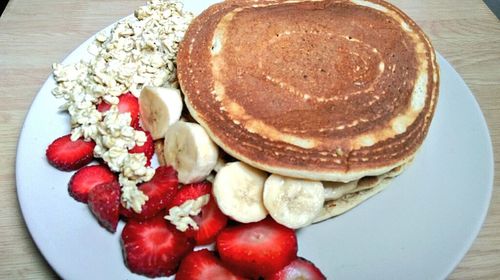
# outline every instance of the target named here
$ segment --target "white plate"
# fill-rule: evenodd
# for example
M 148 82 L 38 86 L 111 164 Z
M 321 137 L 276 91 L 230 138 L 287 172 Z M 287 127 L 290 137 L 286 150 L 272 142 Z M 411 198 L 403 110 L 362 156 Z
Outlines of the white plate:
M 383 192 L 344 215 L 299 231 L 299 255 L 313 261 L 329 278 L 342 279 L 443 279 L 452 271 L 466 253 L 478 233 L 486 215 L 492 191 L 493 173 L 493 159 L 491 142 L 483 115 L 471 92 L 457 73 L 440 55 L 439 62 L 441 69 L 441 85 L 438 106 L 427 138 L 413 164 Z M 130 273 L 123 262 L 119 239 L 123 222 L 114 235 L 100 227 L 89 211 L 86 205 L 75 201 L 68 195 L 67 184 L 72 173 L 59 171 L 49 165 L 45 157 L 45 148 L 56 138 L 69 132 L 69 117 L 65 114 L 57 113 L 57 107 L 62 103 L 50 94 L 56 83 L 51 77 L 45 82 L 28 112 L 18 144 L 16 174 L 18 195 L 23 215 L 33 239 L 46 259 L 59 275 L 66 279 L 142 279 L 143 277 Z M 90 39 L 65 58 L 64 64 L 75 62 L 85 56 Z M 186 6 L 197 13 L 211 2 L 189 1 Z

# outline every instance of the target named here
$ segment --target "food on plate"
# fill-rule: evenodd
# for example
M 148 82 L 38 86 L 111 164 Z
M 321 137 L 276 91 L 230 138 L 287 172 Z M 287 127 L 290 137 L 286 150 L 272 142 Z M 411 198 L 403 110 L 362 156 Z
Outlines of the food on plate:
M 151 160 L 155 152 L 153 139 L 149 131 L 139 128 L 136 130 L 144 132 L 146 137 L 146 141 L 141 145 L 136 144 L 132 149 L 129 149 L 129 154 L 143 154 L 146 158 L 146 166 L 151 166 Z
M 386 188 L 392 180 L 397 176 L 410 164 L 411 161 L 401 166 L 399 166 L 388 172 L 377 176 L 367 176 L 355 181 L 347 182 L 349 183 L 335 182 L 324 182 L 325 192 L 325 204 L 319 214 L 315 217 L 314 222 L 320 222 L 329 218 L 342 214 L 358 205 Z
M 92 59 L 69 65 L 54 64 L 55 89 L 52 94 L 67 101 L 61 107 L 71 115 L 71 134 L 56 139 L 46 150 L 48 162 L 60 170 L 78 170 L 69 182 L 69 194 L 78 201 L 85 202 L 102 227 L 115 233 L 120 216 L 126 224 L 121 234 L 124 258 L 129 271 L 150 277 L 177 275 L 177 279 L 209 279 L 220 277 L 227 279 L 288 279 L 292 278 L 327 279 L 313 263 L 297 256 L 298 247 L 295 230 L 343 213 L 384 189 L 388 181 L 401 173 L 412 160 L 424 140 L 433 116 L 438 94 L 439 72 L 434 51 L 428 39 L 411 19 L 392 5 L 379 0 L 366 1 L 244 0 L 220 2 L 207 9 L 190 24 L 193 15 L 183 11 L 180 2 L 152 0 L 134 12 L 134 19 L 125 19 L 116 24 L 109 34 L 99 33 L 90 49 Z M 215 243 L 215 250 L 192 251 L 196 245 L 209 245 Z M 95 159 L 102 160 L 99 165 L 85 166 Z
M 160 166 L 166 165 L 164 153 L 164 139 L 154 140 L 154 151 L 156 155 L 156 157 Z
M 325 201 L 323 184 L 321 182 L 280 176 L 280 175 L 273 174 L 266 179 L 264 186 L 263 195 L 263 202 L 271 217 L 279 223 L 293 229 L 304 227 L 312 223 L 323 207 Z
M 72 176 L 68 185 L 68 191 L 71 196 L 76 200 L 80 202 L 87 203 L 88 198 L 88 194 L 91 189 L 100 184 L 107 183 L 114 181 L 117 179 L 115 174 L 105 165 L 89 165 L 91 166 L 86 166 L 80 169 Z
M 120 192 L 120 187 L 117 181 L 110 181 L 112 182 L 104 183 L 100 184 L 94 187 L 89 191 L 88 198 L 88 204 L 89 208 L 96 218 L 101 225 L 111 232 L 115 233 L 119 218 Z
M 142 90 L 139 99 L 141 120 L 145 129 L 150 132 L 154 140 L 156 140 L 164 138 L 168 127 L 180 119 L 181 113 L 183 108 L 183 104 L 180 92 L 178 89 L 172 88 L 146 86 Z
M 240 280 L 245 279 L 235 274 L 225 267 L 223 265 L 219 259 L 214 254 L 214 253 L 206 249 L 192 252 L 186 256 L 182 262 L 176 275 L 176 280 L 202 280 L 209 279 Z
M 324 1 L 299 1 L 292 3 L 277 1 L 264 1 L 256 5 L 254 1 L 229 1 L 212 6 L 193 21 L 180 45 L 178 57 L 178 79 L 188 108 L 192 115 L 224 150 L 236 158 L 273 173 L 314 180 L 339 181 L 347 182 L 365 176 L 382 174 L 406 162 L 416 151 L 425 136 L 433 114 L 437 96 L 438 74 L 434 51 L 427 38 L 411 19 L 386 2 Z M 244 36 L 248 26 L 252 26 L 252 34 Z
M 226 226 L 228 219 L 220 210 L 212 195 L 212 186 L 210 182 L 202 182 L 182 186 L 171 202 L 168 207 L 168 215 L 164 217 L 171 222 L 180 231 L 184 232 L 188 237 L 193 237 L 197 245 L 205 245 L 213 243 L 219 232 Z
M 193 250 L 194 246 L 194 242 L 182 233 L 178 231 L 161 216 L 159 216 L 143 221 L 129 220 L 125 226 L 121 234 L 121 240 L 127 266 L 132 272 L 151 277 L 169 276 L 175 273 L 183 257 Z
M 217 236 L 216 247 L 223 263 L 237 271 L 246 277 L 254 278 L 263 277 L 267 277 L 283 268 L 296 258 L 297 250 L 297 239 L 294 230 L 288 228 L 275 222 L 275 221 L 269 218 L 255 223 L 243 224 L 226 228 Z
M 178 171 L 179 182 L 186 184 L 202 181 L 210 174 L 217 162 L 218 156 L 218 148 L 209 137 L 203 127 L 196 123 L 190 123 L 182 121 L 178 121 L 168 128 L 165 138 L 164 156 L 166 164 L 174 167 Z
M 325 280 L 326 278 L 320 270 L 311 262 L 303 258 L 299 257 L 288 265 L 279 271 L 267 278 L 267 280 L 283 280 L 296 279 L 319 280 Z
M 178 180 L 176 171 L 171 166 L 161 166 L 156 169 L 155 174 L 150 181 L 142 183 L 138 186 L 138 189 L 145 194 L 148 198 L 139 213 L 128 209 L 124 209 L 120 212 L 124 217 L 140 220 L 146 220 L 155 216 L 164 211 L 168 205 L 175 196 L 178 190 Z
M 218 172 L 225 166 L 227 162 L 226 161 L 223 157 L 222 153 L 220 153 L 218 158 L 217 161 L 216 165 L 214 167 L 213 171 Z
M 434 49 L 421 29 L 406 15 L 391 4 L 381 1 L 249 1 L 225 1 L 212 6 L 192 21 L 180 45 L 177 61 L 179 83 L 185 98 L 185 104 L 194 119 L 203 126 L 216 144 L 233 157 L 254 167 L 278 175 L 322 182 L 356 182 L 366 177 L 381 176 L 408 163 L 415 155 L 424 140 L 434 113 L 439 90 L 439 72 Z M 360 203 L 383 188 L 371 183 L 371 189 L 347 194 L 339 198 L 326 201 L 320 220 L 336 215 Z M 340 207 L 347 199 L 349 206 Z
M 49 163 L 56 168 L 63 171 L 69 171 L 76 170 L 88 164 L 94 159 L 93 152 L 95 145 L 94 141 L 86 141 L 82 139 L 71 139 L 71 135 L 65 135 L 54 140 L 48 147 L 46 151 L 46 156 Z
M 133 17 L 126 18 L 118 22 L 110 29 L 98 33 L 88 49 L 90 55 L 78 62 L 65 65 L 53 64 L 56 87 L 52 92 L 55 97 L 65 100 L 60 109 L 68 112 L 71 118 L 71 140 L 82 138 L 90 143 L 94 142 L 93 157 L 100 158 L 117 174 L 121 188 L 121 202 L 125 208 L 140 212 L 142 206 L 147 200 L 147 196 L 136 187 L 141 183 L 149 181 L 154 176 L 154 168 L 147 166 L 149 160 L 145 153 L 131 153 L 130 149 L 136 146 L 142 146 L 147 140 L 146 134 L 138 127 L 139 104 L 137 98 L 145 85 L 155 87 L 178 87 L 175 62 L 179 43 L 194 15 L 183 10 L 182 4 L 176 1 L 158 1 L 154 0 L 136 10 Z M 51 156 L 47 155 L 49 162 L 63 169 L 69 168 L 51 160 Z M 89 162 L 85 162 L 77 166 L 70 166 L 73 171 Z
M 256 222 L 262 220 L 267 216 L 268 212 L 264 206 L 263 199 L 263 193 L 264 183 L 268 175 L 261 171 L 241 162 L 232 162 L 224 165 L 215 175 L 213 193 L 218 205 L 222 212 L 230 217 L 234 220 L 244 223 Z
M 126 113 L 130 114 L 131 122 L 128 124 L 132 127 L 137 128 L 139 121 L 139 105 L 138 98 L 128 91 L 127 93 L 123 94 L 118 97 L 118 103 L 114 104 L 117 108 L 119 113 Z M 97 110 L 102 113 L 106 112 L 110 110 L 112 105 L 108 103 L 103 99 L 97 106 Z

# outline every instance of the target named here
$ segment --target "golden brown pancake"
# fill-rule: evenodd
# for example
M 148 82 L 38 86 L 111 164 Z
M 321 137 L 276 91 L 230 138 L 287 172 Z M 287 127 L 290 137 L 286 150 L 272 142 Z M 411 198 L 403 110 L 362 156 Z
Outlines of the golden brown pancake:
M 223 2 L 212 6 L 194 20 L 180 45 L 177 61 L 179 82 L 191 115 L 205 128 L 213 140 L 230 155 L 257 168 L 273 173 L 306 179 L 345 182 L 385 173 L 409 160 L 421 145 L 428 131 L 438 96 L 439 76 L 435 53 L 429 41 L 420 28 L 407 15 L 384 1 L 336 1 L 330 0 L 308 1 L 254 1 L 242 0 Z
M 346 183 L 334 182 L 323 182 L 325 189 L 325 202 L 322 209 L 317 217 L 315 218 L 314 223 L 320 222 L 325 220 L 342 214 L 352 209 L 373 196 L 385 189 L 393 179 L 401 174 L 408 166 L 411 162 L 411 160 L 401 166 L 394 168 L 388 172 L 377 176 L 369 176 L 363 177 L 358 180 Z

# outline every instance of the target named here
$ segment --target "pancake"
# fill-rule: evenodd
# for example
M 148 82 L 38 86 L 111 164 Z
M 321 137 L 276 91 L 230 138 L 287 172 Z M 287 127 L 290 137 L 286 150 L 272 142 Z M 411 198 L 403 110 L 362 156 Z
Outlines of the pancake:
M 207 9 L 192 22 L 180 46 L 177 59 L 178 79 L 190 113 L 207 131 L 212 139 L 228 154 L 259 169 L 285 176 L 315 180 L 348 182 L 367 176 L 377 176 L 403 164 L 413 157 L 425 138 L 433 115 L 438 95 L 439 73 L 435 53 L 428 39 L 422 31 L 408 16 L 392 5 L 382 1 L 339 1 L 327 0 L 307 1 L 299 0 L 289 1 L 277 0 L 257 1 L 241 0 L 221 2 Z
M 393 178 L 389 177 L 390 178 L 385 178 L 378 184 L 372 188 L 361 191 L 354 193 L 349 194 L 345 196 L 340 199 L 326 202 L 318 216 L 314 219 L 313 223 L 321 222 L 330 218 L 343 214 L 348 211 L 359 205 L 373 196 L 385 189 Z
M 388 187 L 393 179 L 401 174 L 408 166 L 412 162 L 410 161 L 401 166 L 395 168 L 386 173 L 376 176 L 369 176 L 353 181 L 347 183 L 331 182 L 323 182 L 325 189 L 325 204 L 317 217 L 315 218 L 314 223 L 317 223 L 342 214 L 352 209 Z

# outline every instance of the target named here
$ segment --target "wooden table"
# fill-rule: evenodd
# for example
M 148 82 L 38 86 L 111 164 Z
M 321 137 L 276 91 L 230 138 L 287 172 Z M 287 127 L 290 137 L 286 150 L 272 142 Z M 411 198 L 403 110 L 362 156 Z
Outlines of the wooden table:
M 35 246 L 27 230 L 20 212 L 16 194 L 15 173 L 16 147 L 20 130 L 26 113 L 33 99 L 43 83 L 51 73 L 51 63 L 62 61 L 67 54 L 100 29 L 133 12 L 136 7 L 144 4 L 146 0 L 88 0 L 84 1 L 70 0 L 11 0 L 0 19 L 0 93 L 1 153 L 0 184 L 2 188 L 2 202 L 0 208 L 0 279 L 25 279 L 56 278 L 55 274 Z M 453 0 L 395 0 L 391 1 L 411 16 L 428 34 L 437 50 L 456 68 L 477 98 L 489 125 L 495 153 L 500 153 L 500 22 L 480 0 L 457 1 Z M 496 159 L 496 174 L 494 194 L 486 221 L 476 242 L 449 279 L 500 279 L 500 165 Z

